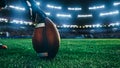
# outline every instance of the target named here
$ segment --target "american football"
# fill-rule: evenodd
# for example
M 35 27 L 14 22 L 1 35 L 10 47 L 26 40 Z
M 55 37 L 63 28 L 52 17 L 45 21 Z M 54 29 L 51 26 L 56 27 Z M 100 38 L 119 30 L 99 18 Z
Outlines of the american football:
M 45 21 L 45 23 L 43 23 L 37 24 L 35 29 L 34 32 L 32 40 L 33 44 L 33 47 L 37 53 L 39 57 L 54 58 L 56 55 L 58 51 L 60 43 L 60 37 L 57 29 L 54 23 L 48 18 L 46 18 Z

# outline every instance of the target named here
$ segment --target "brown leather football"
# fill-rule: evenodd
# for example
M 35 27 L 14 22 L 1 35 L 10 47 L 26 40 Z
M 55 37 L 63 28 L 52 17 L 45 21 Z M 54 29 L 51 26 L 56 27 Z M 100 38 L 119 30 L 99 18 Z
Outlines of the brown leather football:
M 37 54 L 39 57 L 48 58 L 50 59 L 55 57 L 58 51 L 60 43 L 60 37 L 57 29 L 54 23 L 48 18 L 46 18 L 44 23 L 41 23 L 37 24 L 34 30 L 32 41 L 33 46 L 34 50 L 38 53 Z

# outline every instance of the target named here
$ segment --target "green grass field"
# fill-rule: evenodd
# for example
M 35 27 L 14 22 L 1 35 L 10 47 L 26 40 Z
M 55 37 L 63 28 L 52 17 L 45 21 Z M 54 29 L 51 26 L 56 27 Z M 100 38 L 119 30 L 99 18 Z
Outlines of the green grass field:
M 8 49 L 4 50 L 0 50 L 0 68 L 120 68 L 120 40 L 118 39 L 62 39 L 61 42 L 60 48 L 58 53 L 54 60 L 44 60 L 39 58 L 36 54 L 32 47 L 32 44 L 31 39 L 0 39 L 0 41 L 8 46 Z

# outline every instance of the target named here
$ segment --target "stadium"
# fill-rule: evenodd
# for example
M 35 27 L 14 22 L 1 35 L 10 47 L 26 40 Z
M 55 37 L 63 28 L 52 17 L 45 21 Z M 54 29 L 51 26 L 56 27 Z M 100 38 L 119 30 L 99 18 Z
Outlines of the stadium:
M 0 66 L 3 68 L 119 68 L 120 66 L 120 36 L 120 1 L 118 0 L 73 0 L 75 1 L 69 0 L 63 0 L 65 1 L 57 0 L 34 0 L 36 1 L 36 5 L 40 7 L 45 13 L 55 24 L 60 34 L 61 39 L 60 46 L 57 56 L 52 60 L 46 60 L 48 61 L 39 58 L 36 54 L 34 50 L 33 50 L 31 38 L 32 38 L 34 29 L 36 25 L 36 23 L 32 22 L 30 14 L 32 13 L 28 12 L 33 10 L 29 7 L 30 3 L 27 7 L 21 0 L 6 0 L 7 5 L 6 6 L 1 12 L 0 10 L 0 43 L 7 45 L 8 49 L 4 50 L 0 49 Z

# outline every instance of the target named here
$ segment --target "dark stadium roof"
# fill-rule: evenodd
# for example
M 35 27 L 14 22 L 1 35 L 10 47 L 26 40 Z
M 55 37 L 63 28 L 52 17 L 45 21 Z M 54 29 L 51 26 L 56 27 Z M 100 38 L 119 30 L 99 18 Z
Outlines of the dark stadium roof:
M 89 24 L 100 23 L 104 24 L 105 23 L 109 23 L 113 22 L 120 21 L 120 16 L 119 16 L 120 14 L 116 16 L 112 17 L 114 16 L 100 17 L 99 18 L 99 13 L 102 12 L 108 12 L 114 10 L 118 10 L 120 11 L 119 7 L 115 7 L 113 6 L 113 2 L 117 2 L 118 1 L 120 2 L 120 0 L 36 0 L 37 1 L 41 3 L 40 7 L 45 11 L 47 11 L 51 12 L 52 16 L 49 16 L 52 20 L 58 24 L 65 24 L 63 23 L 68 24 L 76 24 L 80 25 Z M 69 18 L 64 19 L 66 18 L 58 18 L 54 15 L 58 13 L 67 13 L 72 14 L 72 18 L 68 19 Z M 96 6 L 94 5 L 104 5 L 106 6 L 105 9 L 95 10 L 89 10 L 88 7 L 92 6 Z M 50 9 L 46 7 L 47 4 L 51 4 L 60 6 L 63 8 L 60 10 L 56 10 Z M 93 17 L 91 18 L 77 18 L 78 13 L 79 14 L 93 14 Z M 83 9 L 80 11 L 70 11 L 66 9 L 69 7 L 80 7 Z M 18 3 L 18 4 L 16 3 L 21 1 L 19 0 L 7 0 L 8 2 L 6 3 L 10 4 L 15 5 L 13 4 L 17 5 L 21 5 Z M 15 14 L 12 14 L 17 16 L 21 15 L 19 11 L 19 13 L 18 12 L 14 12 L 12 11 L 8 13 L 15 13 Z M 20 18 L 21 18 L 25 16 L 20 16 Z M 13 17 L 11 14 L 9 15 Z M 18 15 L 16 15 L 17 13 L 18 13 Z M 22 2 L 21 3 L 22 5 Z
M 60 3 L 64 5 L 72 5 L 76 4 L 81 5 L 88 5 L 92 3 L 96 4 L 94 3 L 98 4 L 96 3 L 106 3 L 106 4 L 111 2 L 118 1 L 120 0 L 36 0 L 39 1 L 51 3 L 50 2 L 56 3 Z

